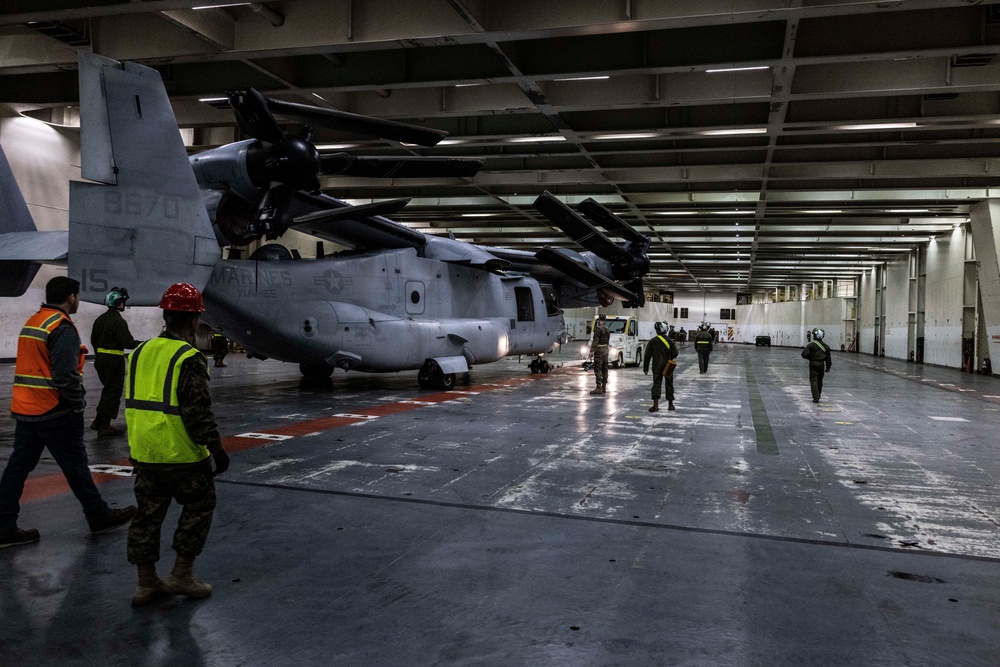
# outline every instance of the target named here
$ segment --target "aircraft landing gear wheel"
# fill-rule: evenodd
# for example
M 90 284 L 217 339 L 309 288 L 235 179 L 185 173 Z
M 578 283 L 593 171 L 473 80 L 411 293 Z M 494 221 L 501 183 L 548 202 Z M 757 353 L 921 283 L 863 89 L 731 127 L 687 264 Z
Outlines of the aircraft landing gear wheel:
M 454 388 L 456 381 L 456 375 L 452 373 L 447 374 L 443 373 L 439 365 L 432 360 L 428 360 L 420 370 L 418 374 L 418 383 L 421 388 L 428 389 L 434 388 L 444 390 L 450 390 Z
M 333 375 L 334 368 L 325 364 L 300 364 L 300 371 L 304 378 L 316 380 L 328 379 Z
M 546 360 L 538 357 L 531 362 L 529 366 L 532 374 L 544 373 L 548 373 L 552 365 Z

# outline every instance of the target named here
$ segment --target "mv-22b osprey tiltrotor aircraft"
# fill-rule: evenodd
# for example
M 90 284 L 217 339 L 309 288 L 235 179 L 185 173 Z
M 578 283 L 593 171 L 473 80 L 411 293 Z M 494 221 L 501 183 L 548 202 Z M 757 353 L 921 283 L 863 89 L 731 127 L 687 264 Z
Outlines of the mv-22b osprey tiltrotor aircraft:
M 304 375 L 326 377 L 336 368 L 375 372 L 417 370 L 421 387 L 452 388 L 456 374 L 512 354 L 537 355 L 552 350 L 564 334 L 561 307 L 608 304 L 616 297 L 635 307 L 644 302 L 641 278 L 649 270 L 649 240 L 591 199 L 576 208 L 625 242 L 619 246 L 579 214 L 546 192 L 534 206 L 588 251 L 544 248 L 535 253 L 488 247 L 422 233 L 384 217 L 404 207 L 406 199 L 354 206 L 319 192 L 319 173 L 390 177 L 474 175 L 481 162 L 442 158 L 377 158 L 318 153 L 309 129 L 290 137 L 278 126 L 274 113 L 316 126 L 433 147 L 445 132 L 266 98 L 252 88 L 229 93 L 228 100 L 247 139 L 188 157 L 159 74 L 154 69 L 83 53 L 80 59 L 82 177 L 97 183 L 71 182 L 68 273 L 82 282 L 81 298 L 99 304 L 112 286 L 128 287 L 131 305 L 155 305 L 168 285 L 183 280 L 204 289 L 205 320 L 242 345 L 252 357 L 298 362 Z M 221 248 L 277 239 L 290 228 L 351 248 L 328 258 L 300 259 L 277 242 L 261 246 L 248 258 L 222 258 Z M 17 252 L 3 252 L 4 235 L 0 235 L 0 260 L 47 261 L 56 253 L 50 245 L 33 256 L 22 232 Z

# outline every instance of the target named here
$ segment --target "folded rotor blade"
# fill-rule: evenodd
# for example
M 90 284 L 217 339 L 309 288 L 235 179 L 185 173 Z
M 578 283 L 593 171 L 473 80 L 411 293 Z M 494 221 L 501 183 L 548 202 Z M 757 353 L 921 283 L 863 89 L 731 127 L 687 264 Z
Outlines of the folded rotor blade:
M 584 264 L 556 249 L 546 247 L 536 253 L 535 257 L 540 261 L 551 266 L 574 280 L 586 286 L 603 291 L 627 302 L 637 302 L 640 297 L 635 293 L 619 285 L 602 274 L 594 271 Z
M 353 156 L 347 153 L 334 153 L 320 156 L 320 172 L 327 175 L 338 174 L 349 176 L 374 178 L 457 177 L 470 177 L 475 175 L 483 165 L 482 161 L 469 159 L 425 157 L 363 157 Z
M 264 98 L 271 113 L 290 117 L 316 127 L 322 127 L 370 137 L 387 139 L 430 147 L 435 145 L 446 136 L 448 132 L 392 121 L 378 119 L 337 110 L 276 100 L 271 98 Z
M 629 259 L 628 253 L 612 241 L 589 222 L 559 200 L 550 193 L 546 191 L 534 201 L 533 206 L 569 237 L 594 254 L 610 262 L 615 263 Z
M 253 88 L 228 92 L 229 104 L 233 109 L 242 133 L 268 143 L 277 143 L 284 139 L 284 134 L 269 110 L 266 98 Z
M 410 202 L 410 198 L 401 198 L 385 201 L 375 202 L 368 204 L 317 211 L 294 218 L 291 227 L 306 224 L 318 225 L 348 219 L 354 220 L 374 216 L 390 215 L 397 212 Z
M 646 300 L 644 286 L 641 277 L 626 284 L 625 287 L 637 295 L 638 299 L 634 301 L 626 301 L 623 305 L 627 308 L 644 307 Z
M 648 237 L 641 234 L 612 212 L 592 198 L 588 198 L 576 205 L 576 208 L 595 223 L 601 226 L 611 234 L 619 237 L 628 242 L 639 244 L 648 243 Z

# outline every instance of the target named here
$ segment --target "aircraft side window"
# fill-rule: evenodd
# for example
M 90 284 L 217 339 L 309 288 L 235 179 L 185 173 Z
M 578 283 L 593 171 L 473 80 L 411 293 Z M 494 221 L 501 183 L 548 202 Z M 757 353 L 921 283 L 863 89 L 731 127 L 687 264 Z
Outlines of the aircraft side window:
M 541 285 L 544 303 L 546 308 L 546 313 L 548 317 L 553 317 L 559 315 L 560 311 L 557 295 L 551 286 L 545 285 Z
M 530 288 L 526 287 L 515 287 L 515 293 L 517 305 L 517 321 L 534 321 L 534 311 Z

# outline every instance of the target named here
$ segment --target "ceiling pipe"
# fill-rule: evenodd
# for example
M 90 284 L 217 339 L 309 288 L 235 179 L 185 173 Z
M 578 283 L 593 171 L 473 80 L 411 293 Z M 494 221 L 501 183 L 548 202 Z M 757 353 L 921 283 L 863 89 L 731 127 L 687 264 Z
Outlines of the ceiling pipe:
M 253 2 L 249 4 L 249 8 L 254 12 L 259 14 L 269 21 L 274 27 L 279 27 L 283 25 L 285 18 L 283 14 L 273 9 L 265 3 L 261 2 Z

